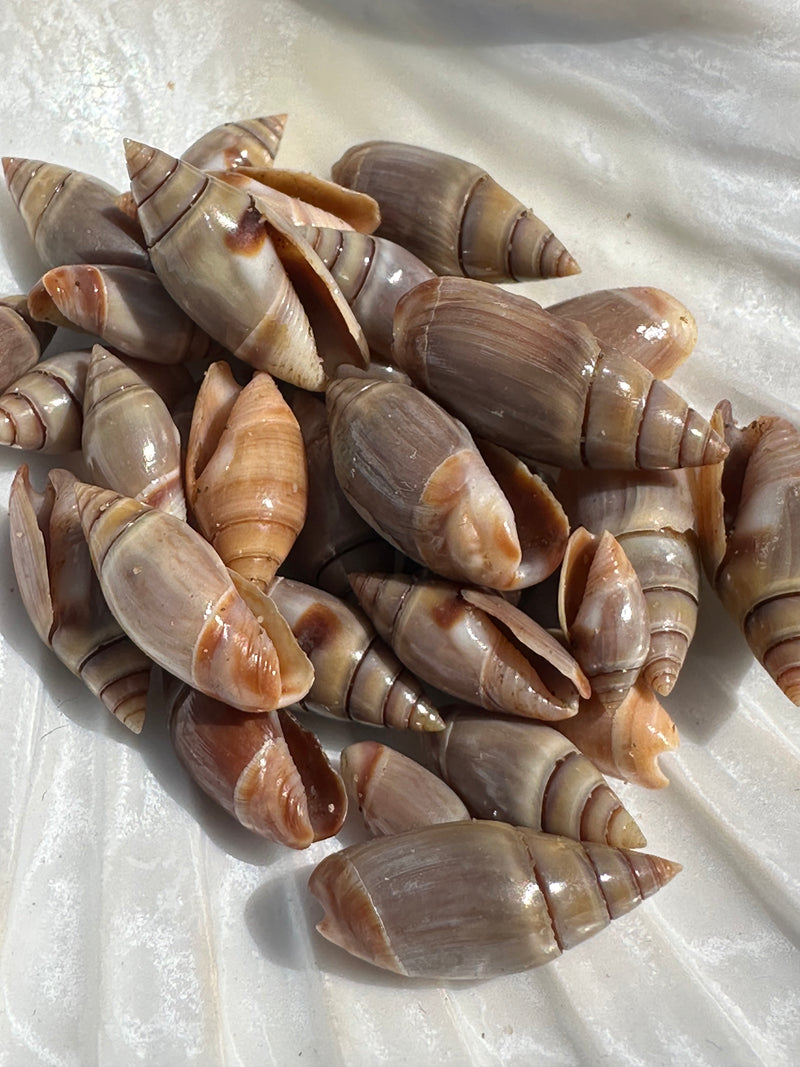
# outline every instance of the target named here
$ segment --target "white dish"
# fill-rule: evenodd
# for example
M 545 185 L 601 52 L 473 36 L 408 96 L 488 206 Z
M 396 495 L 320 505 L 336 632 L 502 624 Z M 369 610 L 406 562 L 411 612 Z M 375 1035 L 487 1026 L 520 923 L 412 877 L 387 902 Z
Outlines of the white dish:
M 682 734 L 682 748 L 662 761 L 672 785 L 655 795 L 623 784 L 618 792 L 648 835 L 648 850 L 682 862 L 683 874 L 639 909 L 544 969 L 482 983 L 444 984 L 400 980 L 345 956 L 314 933 L 320 911 L 304 890 L 308 873 L 336 841 L 297 855 L 251 837 L 190 787 L 171 752 L 155 707 L 140 739 L 126 733 L 38 641 L 20 603 L 8 553 L 0 553 L 0 732 L 5 765 L 0 787 L 0 1065 L 102 1065 L 445 1064 L 791 1065 L 800 1057 L 798 711 L 774 687 L 707 589 L 691 660 L 667 705 Z M 609 285 L 655 284 L 682 298 L 698 318 L 699 347 L 674 382 L 705 415 L 726 395 L 741 423 L 769 411 L 800 421 L 800 336 L 796 14 L 791 0 L 645 4 L 621 0 L 599 7 L 584 0 L 367 4 L 365 0 L 220 0 L 207 4 L 11 2 L 0 15 L 2 153 L 64 162 L 124 186 L 123 135 L 179 152 L 204 130 L 225 119 L 286 111 L 290 117 L 279 158 L 283 164 L 325 173 L 348 145 L 379 136 L 428 145 L 478 161 L 547 220 L 584 268 L 577 277 L 521 287 L 544 304 Z M 0 292 L 24 291 L 40 273 L 21 223 L 4 190 L 0 194 Z M 0 455 L 3 500 L 22 455 Z M 319 723 L 330 751 L 344 744 L 345 731 Z M 49 463 L 35 456 L 30 462 L 38 485 Z

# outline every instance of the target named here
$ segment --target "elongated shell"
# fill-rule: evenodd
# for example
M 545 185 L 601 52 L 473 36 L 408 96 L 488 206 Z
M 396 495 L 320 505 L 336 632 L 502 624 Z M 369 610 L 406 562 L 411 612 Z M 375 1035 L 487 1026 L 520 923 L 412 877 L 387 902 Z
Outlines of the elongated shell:
M 367 740 L 348 745 L 341 754 L 340 770 L 351 801 L 356 803 L 367 828 L 373 836 L 395 834 L 439 823 L 468 820 L 471 815 L 455 791 L 439 777 L 414 760 L 380 743 Z
M 541 719 L 560 719 L 576 713 L 577 692 L 589 695 L 588 683 L 572 657 L 547 633 L 501 598 L 465 589 L 449 582 L 413 579 L 403 575 L 353 575 L 349 577 L 361 605 L 382 637 L 388 642 L 405 666 L 424 681 L 453 696 L 492 711 Z M 519 648 L 523 643 L 530 658 Z
M 152 662 L 124 633 L 106 605 L 91 563 L 74 496 L 75 476 L 64 470 L 51 470 L 44 493 L 38 494 L 31 486 L 27 466 L 22 465 L 13 479 L 9 499 L 9 521 L 12 557 L 21 597 L 39 636 L 127 728 L 138 734 L 143 726 Z
M 149 270 L 149 258 L 139 226 L 116 205 L 117 193 L 112 187 L 93 177 L 66 167 L 37 160 L 3 156 L 2 162 L 9 192 L 20 212 L 39 256 L 48 268 L 63 264 L 80 263 L 118 264 Z
M 277 577 L 268 593 L 314 667 L 314 683 L 300 703 L 305 710 L 339 719 L 346 719 L 395 728 L 427 731 L 441 729 L 444 723 L 428 701 L 415 677 L 405 670 L 390 648 L 380 639 L 364 614 L 334 596 L 300 582 Z
M 583 322 L 604 346 L 615 348 L 638 360 L 660 380 L 668 377 L 689 357 L 698 339 L 696 322 L 690 311 L 677 299 L 662 290 L 650 287 L 631 287 L 595 291 L 549 306 L 548 313 Z
M 346 497 L 362 518 L 395 547 L 435 572 L 461 581 L 499 588 L 514 588 L 522 556 L 511 506 L 487 468 L 466 428 L 418 390 L 398 383 L 350 377 L 331 382 L 326 395 L 335 474 Z
M 580 271 L 575 261 L 548 227 L 480 167 L 458 158 L 425 148 L 386 141 L 374 141 L 351 147 L 332 168 L 334 181 L 369 194 L 378 201 L 382 213 L 379 235 L 404 245 L 439 274 L 462 275 L 496 282 L 569 275 Z
M 202 383 L 194 410 L 186 457 L 186 488 L 191 510 L 199 529 L 213 546 L 227 566 L 266 589 L 288 553 L 306 519 L 307 475 L 302 435 L 294 415 L 269 375 L 258 371 L 244 388 L 238 387 L 226 362 L 212 364 Z
M 180 436 L 165 403 L 132 369 L 100 345 L 94 345 L 85 384 L 82 447 L 89 476 L 95 483 L 186 520 L 186 505 L 183 488 Z
M 23 449 L 48 453 L 65 453 L 81 448 L 84 388 L 90 355 L 88 351 L 69 351 L 42 360 L 18 379 L 0 398 L 0 444 Z
M 704 418 L 688 406 L 682 398 L 629 355 L 603 348 L 583 324 L 546 313 L 537 303 L 481 282 L 456 278 L 443 278 L 420 284 L 400 299 L 395 317 L 394 359 L 414 382 L 465 422 L 472 432 L 540 462 L 568 468 L 670 468 L 717 462 L 728 449 Z
M 183 685 L 173 700 L 170 717 L 170 733 L 175 750 L 192 780 L 246 828 L 294 849 L 303 849 L 338 832 L 347 812 L 347 798 L 343 782 L 329 763 L 316 737 L 297 722 L 287 709 L 255 715 L 242 712 Z
M 160 666 L 206 694 L 248 712 L 266 712 L 292 703 L 304 696 L 313 681 L 313 669 L 275 607 L 252 586 L 240 594 L 227 569 L 207 541 L 176 517 L 98 487 L 77 483 L 75 490 L 79 511 L 95 569 L 107 601 L 123 630 Z
M 457 792 L 475 818 L 497 820 L 577 839 L 596 841 L 617 847 L 637 848 L 647 843 L 636 823 L 591 761 L 556 729 L 542 723 L 486 715 L 464 704 L 444 708 L 445 730 L 426 738 L 426 749 L 435 771 Z
M 351 595 L 347 572 L 360 570 L 384 572 L 394 570 L 395 550 L 358 513 L 347 500 L 336 478 L 332 460 L 326 408 L 324 402 L 312 394 L 298 390 L 291 399 L 290 403 L 303 435 L 308 469 L 308 498 L 307 519 L 287 559 L 284 572 L 287 576 L 318 587 L 338 597 Z
M 562 566 L 559 587 L 559 615 L 561 627 L 568 638 L 571 650 L 590 682 L 593 694 L 606 706 L 615 707 L 620 703 L 636 680 L 647 658 L 650 644 L 650 624 L 646 600 L 636 573 L 619 543 L 606 529 L 598 538 L 580 526 L 571 535 Z
M 645 597 L 650 624 L 649 648 L 643 670 L 643 678 L 661 695 L 667 695 L 675 685 L 696 629 L 700 582 L 700 565 L 694 505 L 686 470 L 666 471 L 593 472 L 585 471 L 561 472 L 556 489 L 573 524 L 585 527 L 597 536 L 607 529 L 618 540 L 638 577 Z
M 294 228 L 264 206 L 257 207 L 252 197 L 165 153 L 135 142 L 126 141 L 126 156 L 139 218 L 150 248 L 153 267 L 175 302 L 214 339 L 251 365 L 304 388 L 320 389 L 341 362 L 367 365 L 368 350 L 359 326 L 323 264 Z
M 495 822 L 447 823 L 352 846 L 321 861 L 309 880 L 309 888 L 326 910 L 317 930 L 330 941 L 374 965 L 411 977 L 474 979 L 515 972 L 546 963 L 597 932 L 665 885 L 681 868 L 678 864 L 647 854 L 576 841 Z
M 38 322 L 30 315 L 26 295 L 11 295 L 0 298 L 0 392 L 4 391 L 37 363 L 43 350 L 47 347 L 55 331 L 55 327 L 45 323 Z
M 209 171 L 210 175 L 221 182 L 250 196 L 257 207 L 276 212 L 292 225 L 299 226 L 315 226 L 345 228 L 348 224 L 340 217 L 286 193 L 267 184 L 264 179 L 267 172 L 261 171 L 255 172 L 248 167 L 231 171 Z
M 28 298 L 32 313 L 36 318 L 94 335 L 124 354 L 152 362 L 168 364 L 209 357 L 216 347 L 210 338 L 178 307 L 153 272 L 119 266 L 97 266 L 85 264 L 59 266 L 48 271 L 30 291 Z
M 287 114 L 274 115 L 236 120 L 219 125 L 204 133 L 183 152 L 181 158 L 186 162 L 202 170 L 232 170 L 242 166 L 270 167 L 275 159 L 285 127 Z

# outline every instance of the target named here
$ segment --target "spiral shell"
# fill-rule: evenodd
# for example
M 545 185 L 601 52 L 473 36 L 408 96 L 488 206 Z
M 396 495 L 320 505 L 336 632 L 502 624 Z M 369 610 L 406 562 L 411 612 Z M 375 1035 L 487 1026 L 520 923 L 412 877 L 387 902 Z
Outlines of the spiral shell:
M 494 282 L 569 275 L 580 271 L 576 262 L 545 224 L 481 168 L 465 160 L 420 147 L 386 141 L 373 141 L 351 147 L 331 169 L 334 181 L 369 194 L 379 202 L 381 213 L 379 235 L 405 246 L 438 274 L 462 275 Z
M 181 158 L 186 162 L 202 170 L 233 170 L 242 166 L 270 167 L 275 159 L 284 131 L 287 118 L 286 114 L 274 115 L 236 120 L 219 125 L 204 133 L 183 152 Z
M 13 383 L 11 387 L 0 397 L 0 444 L 27 450 L 49 453 L 67 453 L 81 447 L 84 390 L 90 355 L 88 351 L 70 351 L 42 360 Z
M 0 394 L 38 362 L 42 352 L 50 342 L 55 332 L 55 327 L 49 324 L 38 322 L 30 315 L 26 295 L 10 295 L 0 298 Z
M 353 954 L 377 966 L 410 977 L 474 979 L 515 972 L 543 964 L 597 932 L 665 885 L 681 869 L 679 864 L 651 855 L 537 832 L 499 822 L 477 821 L 442 824 L 393 836 L 377 838 L 325 857 L 312 874 L 308 886 L 326 911 L 317 929 L 323 936 Z
M 333 836 L 341 827 L 347 811 L 347 795 L 339 775 L 332 769 L 315 735 L 302 727 L 286 708 L 264 714 L 248 714 L 185 686 L 180 686 L 172 702 L 170 714 L 170 735 L 177 754 L 190 776 L 204 791 L 249 830 L 294 849 L 305 849 L 314 842 Z
M 414 382 L 465 422 L 473 433 L 544 463 L 569 468 L 653 469 L 714 463 L 727 454 L 726 446 L 704 418 L 632 357 L 603 348 L 582 324 L 547 313 L 532 301 L 478 281 L 442 277 L 416 286 L 399 301 L 396 314 L 393 358 Z

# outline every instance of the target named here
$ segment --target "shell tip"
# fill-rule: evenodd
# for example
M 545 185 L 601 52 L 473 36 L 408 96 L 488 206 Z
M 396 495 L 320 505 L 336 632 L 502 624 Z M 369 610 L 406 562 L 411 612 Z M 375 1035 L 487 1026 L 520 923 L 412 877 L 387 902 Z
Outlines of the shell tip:
M 623 807 L 618 807 L 612 814 L 609 820 L 606 832 L 606 843 L 613 847 L 631 849 L 638 849 L 646 846 L 647 842 L 641 830 L 631 814 Z
M 414 730 L 422 731 L 427 733 L 444 731 L 446 724 L 436 709 L 425 701 L 419 700 L 415 705 L 409 717 L 409 727 Z
M 581 273 L 581 267 L 570 253 L 565 248 L 558 259 L 556 274 L 557 277 L 565 277 Z

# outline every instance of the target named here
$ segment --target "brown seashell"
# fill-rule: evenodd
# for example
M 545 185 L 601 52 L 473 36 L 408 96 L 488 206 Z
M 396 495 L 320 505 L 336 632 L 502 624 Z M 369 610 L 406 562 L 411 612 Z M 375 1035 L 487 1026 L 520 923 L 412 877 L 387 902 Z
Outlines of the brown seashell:
M 30 315 L 26 295 L 11 295 L 0 298 L 0 394 L 4 391 L 38 362 L 42 352 L 50 342 L 55 332 L 55 327 L 48 324 L 38 322 Z
M 0 398 L 0 444 L 27 450 L 56 454 L 71 452 L 81 447 L 82 408 L 86 376 L 90 355 L 89 351 L 68 351 L 42 360 L 13 383 Z
M 203 134 L 182 153 L 181 159 L 201 170 L 233 170 L 243 166 L 270 167 L 277 153 L 283 134 L 287 118 L 286 114 L 274 115 L 236 120 L 219 125 Z

